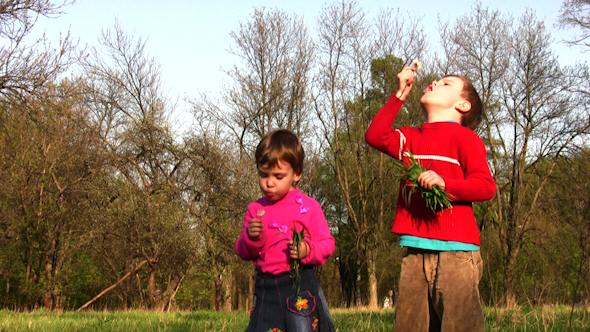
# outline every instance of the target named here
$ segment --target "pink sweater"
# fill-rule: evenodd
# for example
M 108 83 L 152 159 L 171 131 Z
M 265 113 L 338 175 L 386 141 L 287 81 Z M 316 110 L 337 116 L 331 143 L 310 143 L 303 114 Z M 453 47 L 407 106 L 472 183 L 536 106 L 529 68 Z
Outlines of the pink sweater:
M 310 246 L 311 250 L 310 255 L 302 259 L 302 263 L 308 265 L 323 265 L 335 249 L 335 241 L 331 234 L 323 212 L 319 203 L 312 198 L 295 189 L 287 193 L 285 197 L 278 201 L 272 201 L 264 197 L 249 204 L 244 220 L 242 232 L 235 244 L 235 249 L 238 256 L 245 260 L 253 260 L 254 266 L 264 272 L 276 274 L 290 271 L 289 247 L 287 241 L 293 238 L 293 226 L 298 231 L 305 227 L 305 240 Z M 250 219 L 255 218 L 260 210 L 265 211 L 261 219 L 264 226 L 262 238 L 256 242 L 248 238 L 247 227 Z
M 487 162 L 485 145 L 475 132 L 454 122 L 423 123 L 420 128 L 408 127 L 392 128 L 393 123 L 403 103 L 394 94 L 385 106 L 377 113 L 365 135 L 367 143 L 378 150 L 396 159 L 401 160 L 407 165 L 410 161 L 404 154 L 408 149 L 423 166 L 434 171 L 444 178 L 447 193 L 451 195 L 453 208 L 444 210 L 435 214 L 426 207 L 419 193 L 412 195 L 410 207 L 406 205 L 400 191 L 398 199 L 396 214 L 391 232 L 425 238 L 474 244 L 480 246 L 480 237 L 471 202 L 488 200 L 494 197 L 496 187 Z

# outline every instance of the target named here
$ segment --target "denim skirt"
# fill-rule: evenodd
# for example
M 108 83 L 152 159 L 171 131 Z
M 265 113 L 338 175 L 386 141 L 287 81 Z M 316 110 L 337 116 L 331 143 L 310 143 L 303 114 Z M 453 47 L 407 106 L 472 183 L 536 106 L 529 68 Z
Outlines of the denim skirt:
M 312 266 L 304 266 L 300 272 L 301 280 L 299 290 L 294 284 L 290 273 L 285 273 L 274 275 L 257 271 L 253 306 L 250 313 L 250 322 L 246 332 L 334 332 L 335 330 L 324 294 L 314 270 Z

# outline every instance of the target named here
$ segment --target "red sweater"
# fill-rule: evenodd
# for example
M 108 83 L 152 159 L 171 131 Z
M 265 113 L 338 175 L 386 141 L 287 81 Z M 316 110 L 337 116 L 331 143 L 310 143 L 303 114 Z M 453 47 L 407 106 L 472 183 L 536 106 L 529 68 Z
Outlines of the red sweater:
M 412 196 L 410 206 L 406 205 L 401 193 L 404 183 L 401 183 L 396 212 L 392 229 L 393 233 L 410 235 L 425 238 L 474 244 L 480 246 L 480 237 L 471 202 L 488 200 L 494 197 L 496 186 L 487 163 L 485 146 L 477 134 L 470 129 L 455 122 L 424 123 L 420 128 L 408 127 L 392 128 L 393 123 L 403 103 L 394 94 L 387 103 L 375 116 L 365 135 L 367 143 L 378 150 L 398 160 L 403 160 L 405 164 L 409 164 L 408 156 L 404 152 L 410 151 L 423 166 L 438 173 L 445 181 L 445 189 L 452 200 L 453 208 L 440 211 L 435 214 L 425 206 L 419 192 Z

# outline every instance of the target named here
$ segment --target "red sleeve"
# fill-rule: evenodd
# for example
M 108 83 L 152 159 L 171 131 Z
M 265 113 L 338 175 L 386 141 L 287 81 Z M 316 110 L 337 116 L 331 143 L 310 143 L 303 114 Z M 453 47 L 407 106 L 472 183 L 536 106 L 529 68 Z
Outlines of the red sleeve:
M 445 179 L 445 189 L 448 194 L 452 195 L 452 200 L 459 201 L 468 201 L 473 202 L 490 200 L 494 197 L 496 190 L 496 186 L 487 162 L 487 154 L 485 146 L 477 134 L 473 133 L 460 142 L 460 146 L 461 152 L 459 161 L 464 172 L 464 179 L 453 178 Z
M 393 123 L 403 104 L 403 102 L 394 94 L 375 116 L 365 134 L 365 139 L 368 144 L 374 148 L 396 159 L 401 160 L 402 153 L 406 138 L 404 135 L 402 128 L 396 129 L 392 128 Z

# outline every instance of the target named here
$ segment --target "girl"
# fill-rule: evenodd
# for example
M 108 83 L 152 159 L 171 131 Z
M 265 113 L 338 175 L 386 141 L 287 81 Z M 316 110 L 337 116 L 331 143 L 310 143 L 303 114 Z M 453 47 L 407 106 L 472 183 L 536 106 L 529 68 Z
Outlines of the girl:
M 256 270 L 256 280 L 253 306 L 249 325 L 246 332 L 286 332 L 335 331 L 326 301 L 313 267 L 324 264 L 336 248 L 320 204 L 294 187 L 301 178 L 303 167 L 304 152 L 298 137 L 290 131 L 282 129 L 271 132 L 263 138 L 256 149 L 255 156 L 259 177 L 259 186 L 264 196 L 258 200 L 249 204 L 245 217 L 242 232 L 235 244 L 236 254 L 244 260 L 252 260 Z M 293 236 L 303 231 L 303 239 L 297 247 L 293 240 Z M 299 260 L 298 273 L 293 273 L 291 266 L 294 260 Z

